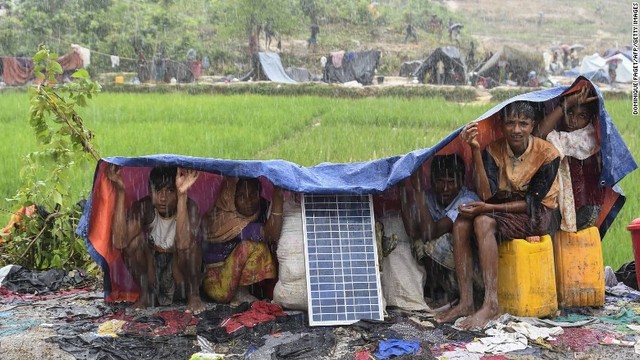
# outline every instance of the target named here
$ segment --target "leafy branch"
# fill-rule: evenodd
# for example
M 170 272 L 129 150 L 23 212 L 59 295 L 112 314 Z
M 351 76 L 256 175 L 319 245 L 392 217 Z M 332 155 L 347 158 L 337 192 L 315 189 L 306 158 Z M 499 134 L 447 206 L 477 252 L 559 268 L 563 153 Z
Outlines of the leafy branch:
M 76 108 L 85 106 L 101 89 L 99 84 L 91 80 L 88 72 L 84 69 L 77 70 L 71 76 L 72 81 L 65 81 L 63 67 L 55 60 L 59 57 L 44 46 L 33 56 L 35 81 L 29 92 L 30 100 L 29 123 L 37 139 L 38 149 L 25 156 L 25 165 L 20 173 L 23 184 L 12 200 L 24 207 L 35 206 L 35 215 L 22 217 L 22 224 L 14 229 L 11 239 L 5 243 L 0 263 L 12 263 L 35 269 L 84 267 L 89 268 L 94 266 L 87 253 L 82 240 L 75 235 L 75 229 L 82 211 L 82 191 L 72 189 L 71 180 L 75 174 L 94 164 L 101 157 L 92 143 L 94 135 L 85 125 Z

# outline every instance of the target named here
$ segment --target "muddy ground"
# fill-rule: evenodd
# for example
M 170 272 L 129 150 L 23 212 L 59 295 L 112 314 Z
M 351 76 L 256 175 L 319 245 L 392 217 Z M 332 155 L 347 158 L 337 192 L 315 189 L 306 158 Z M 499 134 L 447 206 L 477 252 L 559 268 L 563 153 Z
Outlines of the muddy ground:
M 251 328 L 247 327 L 228 335 L 222 326 L 218 326 L 220 321 L 249 308 L 247 303 L 242 309 L 208 303 L 209 311 L 195 317 L 184 313 L 184 306 L 154 308 L 143 311 L 126 311 L 126 304 L 105 304 L 101 291 L 86 289 L 53 293 L 45 296 L 14 294 L 0 287 L 0 359 L 131 359 L 147 357 L 161 357 L 165 359 L 188 359 L 194 352 L 202 351 L 197 334 L 205 345 L 228 358 L 269 359 L 275 358 L 277 342 L 295 347 L 311 346 L 310 339 L 321 339 L 315 350 L 296 358 L 353 359 L 375 354 L 381 341 L 394 338 L 419 342 L 420 348 L 417 354 L 401 356 L 402 359 L 421 359 L 444 358 L 448 351 L 459 349 L 458 355 L 468 359 L 627 359 L 640 358 L 634 347 L 636 339 L 640 340 L 640 333 L 636 332 L 640 309 L 640 294 L 616 296 L 609 294 L 605 306 L 600 308 L 574 308 L 559 314 L 565 319 L 573 316 L 592 321 L 587 325 L 564 328 L 564 333 L 544 341 L 529 340 L 527 349 L 496 355 L 480 355 L 464 351 L 465 345 L 487 335 L 480 332 L 472 333 L 454 330 L 450 325 L 435 325 L 428 313 L 415 313 L 390 310 L 385 323 L 363 322 L 348 326 L 322 327 L 309 328 L 303 312 L 289 312 Z M 118 323 L 122 326 L 112 329 L 119 337 L 97 336 L 111 333 L 103 326 Z M 60 345 L 76 349 L 74 354 L 62 350 Z M 55 341 L 66 338 L 66 342 Z

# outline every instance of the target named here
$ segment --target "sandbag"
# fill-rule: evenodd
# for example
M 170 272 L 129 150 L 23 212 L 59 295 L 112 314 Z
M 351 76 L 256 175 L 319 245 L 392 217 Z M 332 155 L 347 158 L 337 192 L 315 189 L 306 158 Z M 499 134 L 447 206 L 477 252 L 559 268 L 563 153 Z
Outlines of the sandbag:
M 389 237 L 395 234 L 398 236 L 398 242 L 396 248 L 386 257 L 382 258 L 383 270 L 381 274 L 381 282 L 383 293 L 387 306 L 393 306 L 404 310 L 413 311 L 417 311 L 430 310 L 424 299 L 424 287 L 426 280 L 426 272 L 423 265 L 418 263 L 412 254 L 411 247 L 411 240 L 405 230 L 401 215 L 397 212 L 388 213 L 378 220 L 383 223 L 385 236 Z
M 279 265 L 279 276 L 273 292 L 273 301 L 286 309 L 307 310 L 307 295 L 306 272 L 304 253 L 304 240 L 302 216 L 302 211 L 300 203 L 296 201 L 294 197 L 287 194 L 284 201 L 283 208 L 283 224 L 280 238 L 278 243 L 277 254 Z

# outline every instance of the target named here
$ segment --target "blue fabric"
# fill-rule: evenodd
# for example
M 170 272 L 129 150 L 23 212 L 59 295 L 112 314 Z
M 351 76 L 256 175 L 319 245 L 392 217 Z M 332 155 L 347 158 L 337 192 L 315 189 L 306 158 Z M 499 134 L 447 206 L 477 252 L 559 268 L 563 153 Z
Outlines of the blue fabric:
M 324 163 L 311 167 L 305 167 L 292 162 L 281 160 L 227 160 L 184 156 L 167 154 L 136 157 L 113 157 L 102 159 L 96 168 L 95 184 L 99 167 L 105 162 L 127 167 L 143 167 L 148 168 L 160 165 L 179 166 L 221 175 L 248 177 L 264 177 L 275 185 L 291 191 L 310 194 L 373 194 L 385 191 L 408 177 L 427 160 L 453 141 L 460 141 L 459 134 L 462 128 L 458 128 L 431 148 L 418 149 L 403 155 L 363 162 L 349 163 Z M 637 168 L 636 163 L 605 108 L 602 94 L 596 85 L 592 84 L 596 90 L 599 102 L 602 167 L 601 184 L 606 187 L 612 187 L 616 193 L 622 195 L 617 183 L 625 176 Z M 499 111 L 509 103 L 521 100 L 540 102 L 549 108 L 557 105 L 563 93 L 581 81 L 590 81 L 580 75 L 572 86 L 560 86 L 519 95 L 502 102 L 478 117 L 476 121 L 496 121 Z M 91 255 L 105 272 L 105 293 L 110 292 L 109 274 L 111 270 L 102 254 L 97 252 L 88 236 L 89 232 L 92 206 L 96 206 L 90 197 L 86 205 L 76 233 L 85 239 Z M 600 227 L 602 237 L 624 203 L 624 197 L 620 196 Z M 98 222 L 102 218 L 96 217 Z
M 102 160 L 122 166 L 143 167 L 152 167 L 158 165 L 178 166 L 225 175 L 244 177 L 255 177 L 264 176 L 274 184 L 290 191 L 312 194 L 353 194 L 374 193 L 384 191 L 410 175 L 426 160 L 459 135 L 460 127 L 433 147 L 415 150 L 404 155 L 385 158 L 366 162 L 344 163 L 324 163 L 311 167 L 306 167 L 284 160 L 228 160 L 172 155 L 154 155 L 138 157 L 110 157 Z M 602 136 L 602 150 L 603 166 L 602 177 L 603 185 L 612 186 L 621 180 L 624 176 L 637 168 L 636 163 L 605 108 L 600 90 L 594 84 L 600 103 L 600 129 Z M 476 119 L 478 121 L 494 116 L 507 104 L 522 100 L 537 102 L 546 102 L 559 96 L 571 86 L 559 86 L 516 96 L 500 103 Z M 577 77 L 576 82 L 587 78 Z
M 388 359 L 393 356 L 400 356 L 408 354 L 414 354 L 420 349 L 420 345 L 418 341 L 407 341 L 396 339 L 392 339 L 388 340 L 384 340 L 379 342 L 378 351 L 374 355 L 378 360 Z

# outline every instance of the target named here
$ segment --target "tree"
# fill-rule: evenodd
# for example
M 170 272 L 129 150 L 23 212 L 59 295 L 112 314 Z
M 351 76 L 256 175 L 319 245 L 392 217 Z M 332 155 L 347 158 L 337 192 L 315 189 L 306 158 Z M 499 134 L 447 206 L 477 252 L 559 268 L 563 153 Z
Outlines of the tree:
M 281 33 L 286 33 L 296 26 L 300 24 L 300 14 L 299 7 L 296 0 L 266 0 L 262 1 L 246 0 L 231 1 L 215 0 L 213 2 L 219 20 L 229 30 L 237 34 L 243 33 L 248 38 L 248 53 L 252 54 L 259 51 L 259 40 L 260 33 L 264 25 L 268 22 L 272 23 L 272 28 Z
M 74 82 L 59 84 L 57 78 L 63 73 L 62 68 L 56 60 L 58 56 L 43 47 L 33 58 L 35 65 L 34 71 L 37 81 L 29 90 L 31 104 L 30 108 L 29 121 L 38 142 L 38 149 L 25 157 L 26 164 L 21 173 L 22 185 L 12 200 L 25 207 L 36 205 L 42 210 L 36 215 L 23 219 L 24 226 L 17 229 L 8 243 L 3 247 L 2 262 L 21 265 L 34 269 L 89 267 L 93 266 L 81 238 L 74 234 L 81 211 L 78 202 L 84 195 L 70 191 L 71 178 L 74 169 L 93 166 L 100 157 L 92 143 L 93 134 L 85 127 L 83 119 L 76 111 L 76 106 L 83 106 L 100 91 L 100 86 L 89 79 L 87 70 L 81 69 L 73 73 Z

